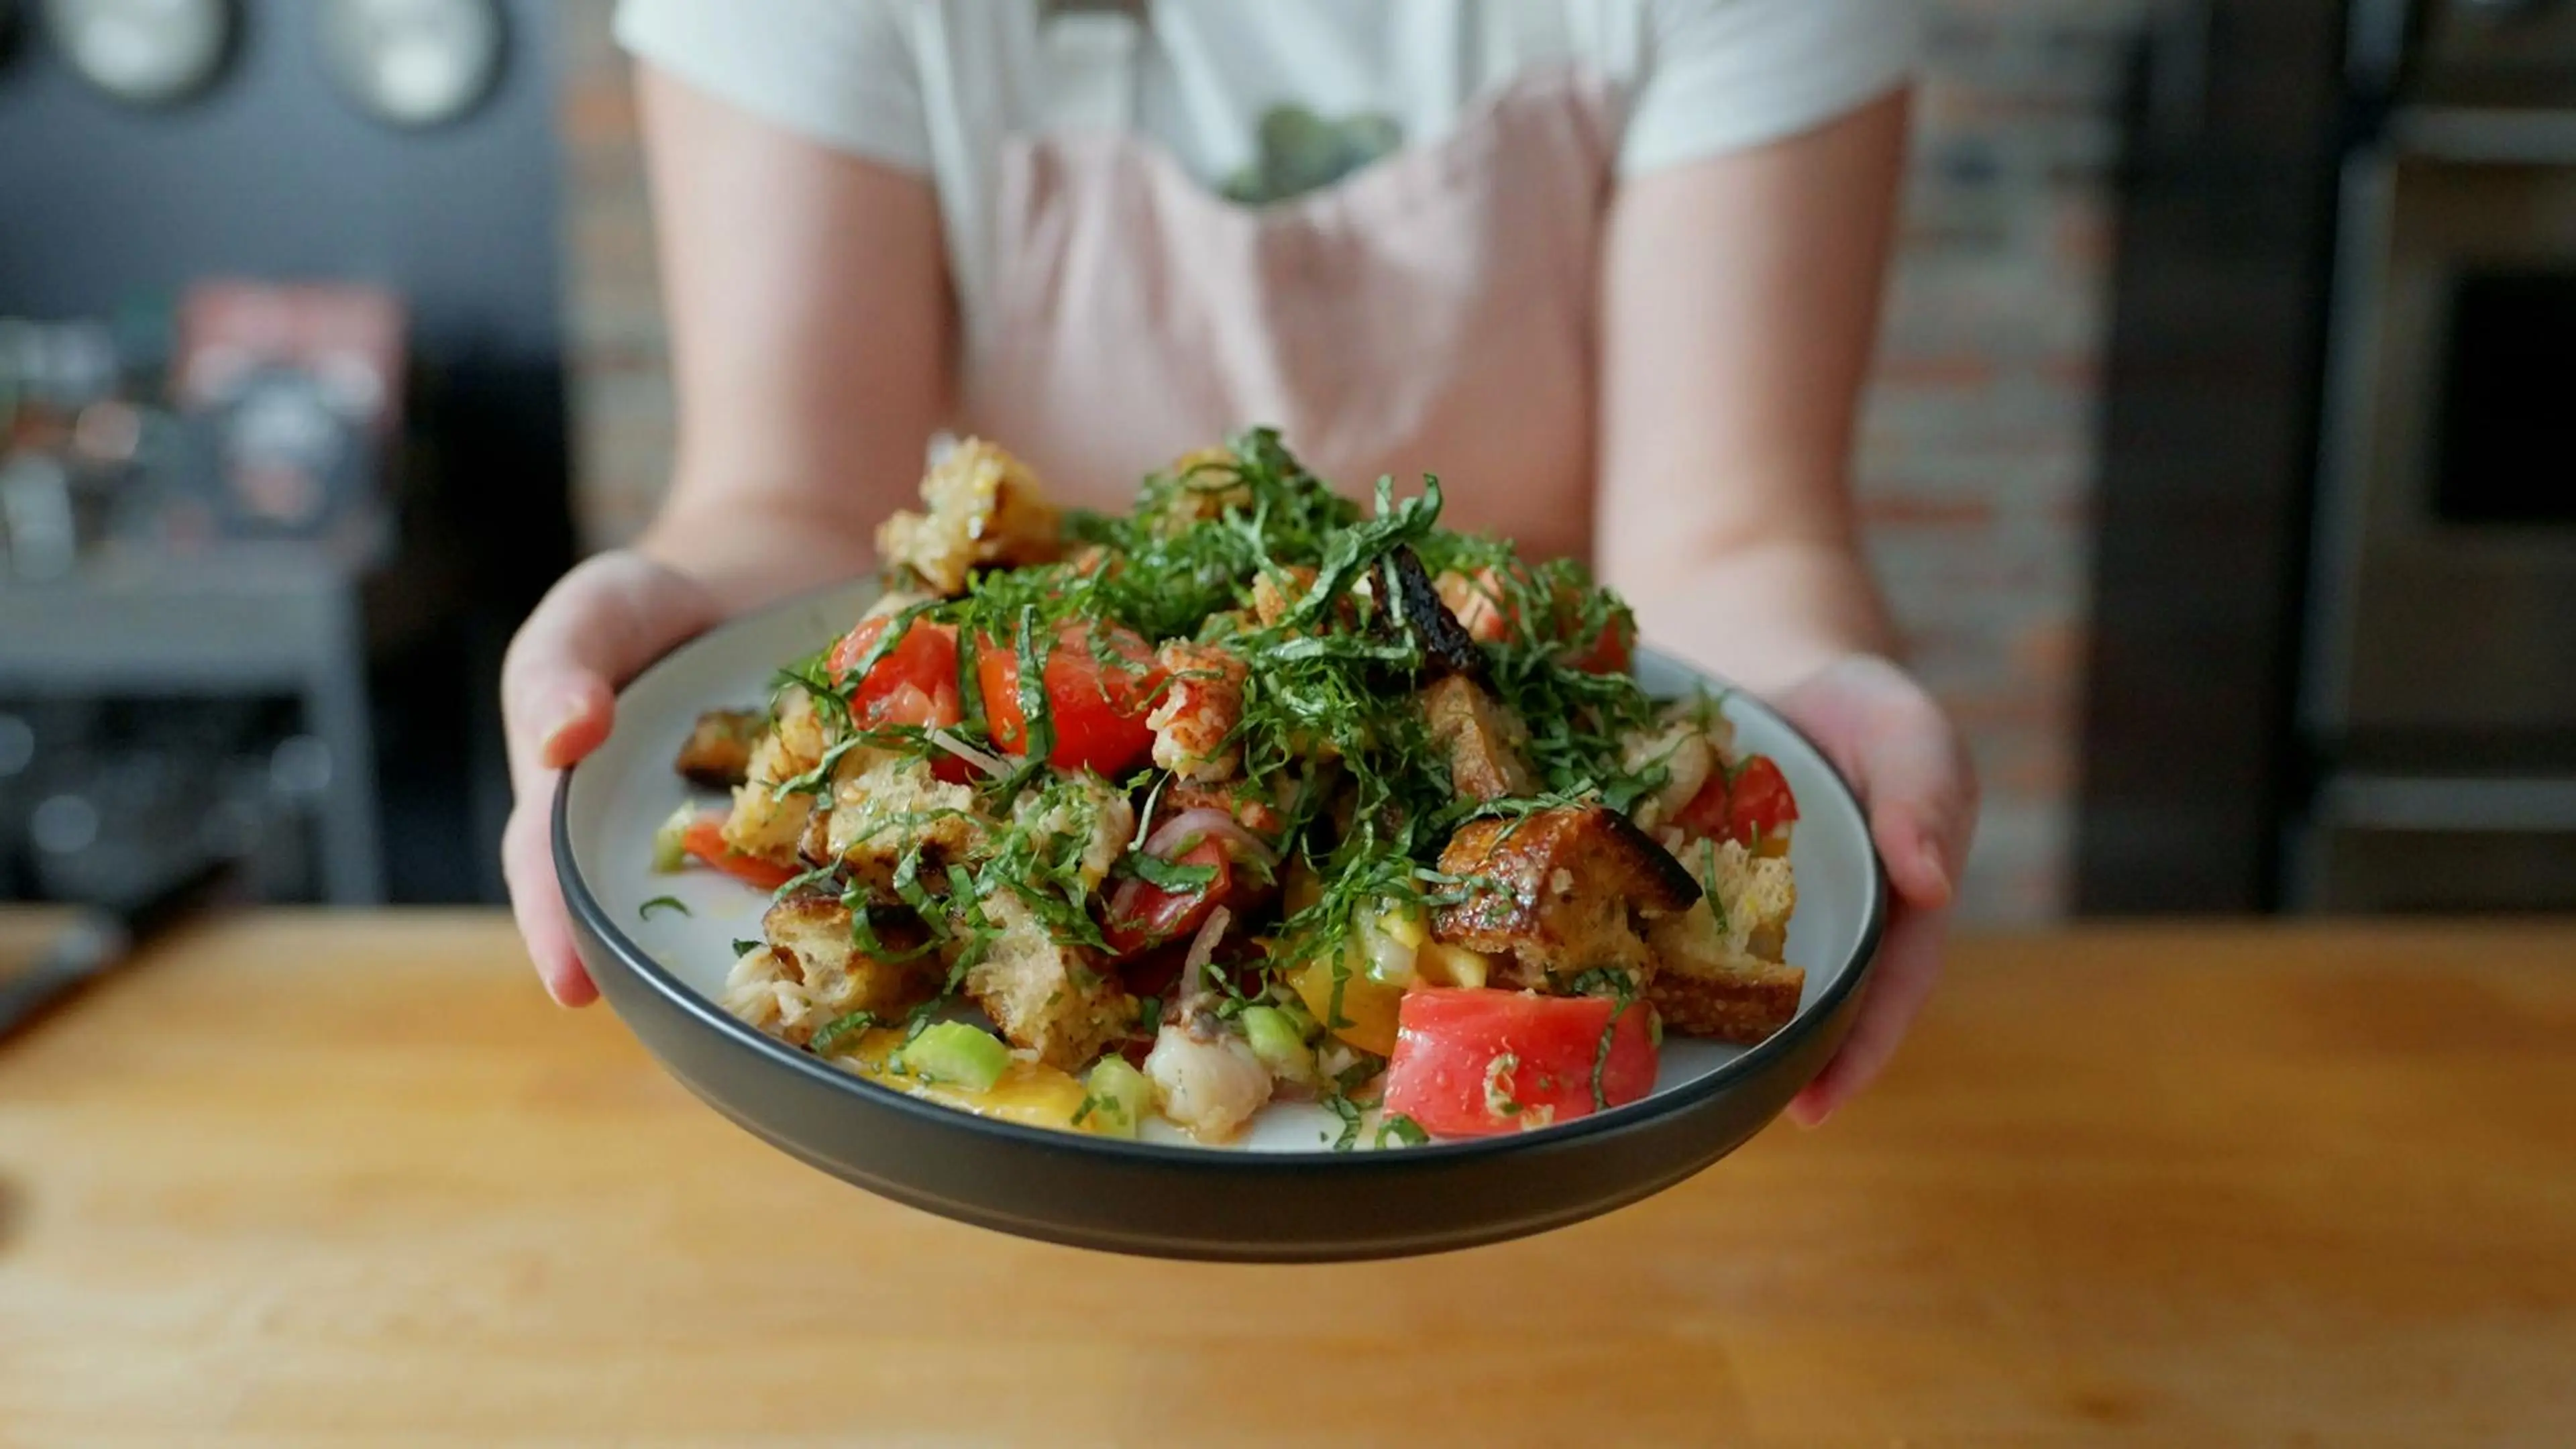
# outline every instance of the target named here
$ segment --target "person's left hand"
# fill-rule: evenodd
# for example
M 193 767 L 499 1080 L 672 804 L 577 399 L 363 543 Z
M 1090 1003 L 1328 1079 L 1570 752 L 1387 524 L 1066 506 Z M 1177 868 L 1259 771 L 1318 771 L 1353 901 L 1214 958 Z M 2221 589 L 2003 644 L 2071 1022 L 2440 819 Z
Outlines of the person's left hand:
M 1818 744 L 1861 798 L 1895 898 L 1876 968 L 1848 1038 L 1827 1068 L 1792 1101 L 1787 1113 L 1803 1126 L 1818 1126 L 1881 1074 L 1938 980 L 1951 900 L 1975 830 L 1978 790 L 1969 756 L 1939 705 L 1900 667 L 1874 655 L 1841 658 L 1776 696 L 1774 705 Z

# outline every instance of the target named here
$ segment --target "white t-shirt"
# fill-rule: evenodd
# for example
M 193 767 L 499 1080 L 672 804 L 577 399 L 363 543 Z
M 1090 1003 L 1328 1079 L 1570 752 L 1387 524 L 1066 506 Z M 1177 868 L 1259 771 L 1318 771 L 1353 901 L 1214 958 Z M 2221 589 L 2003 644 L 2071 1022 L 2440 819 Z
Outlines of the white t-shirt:
M 1278 109 L 1297 106 L 1321 124 L 1303 128 L 1346 168 L 1393 144 L 1412 146 L 1438 137 L 1477 98 L 1533 67 L 1578 63 L 1606 78 L 1622 105 L 1617 164 L 1624 177 L 1807 131 L 1902 84 L 1914 59 L 1918 27 L 1911 0 L 1150 0 L 1146 30 L 1120 16 L 1026 0 L 623 0 L 616 31 L 629 50 L 704 91 L 831 147 L 933 178 L 941 200 L 952 274 L 972 331 L 989 290 L 988 204 L 997 150 L 1010 135 L 1078 125 L 1119 125 L 1150 136 L 1208 185 L 1263 195 L 1263 177 L 1307 166 L 1301 155 L 1280 156 Z M 1124 48 L 1123 63 L 1104 67 L 1101 51 Z

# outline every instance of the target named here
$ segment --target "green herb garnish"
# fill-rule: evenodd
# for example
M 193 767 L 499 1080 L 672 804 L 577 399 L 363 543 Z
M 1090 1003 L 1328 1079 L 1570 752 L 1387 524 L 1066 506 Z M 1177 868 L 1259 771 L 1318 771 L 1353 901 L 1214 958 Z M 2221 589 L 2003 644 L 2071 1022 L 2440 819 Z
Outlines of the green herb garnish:
M 1199 890 L 1212 883 L 1217 872 L 1216 866 L 1181 864 L 1138 852 L 1121 858 L 1119 870 L 1168 893 L 1181 894 Z
M 1382 1120 L 1374 1144 L 1383 1150 L 1391 1138 L 1411 1146 L 1423 1145 L 1431 1140 L 1429 1134 L 1410 1117 L 1402 1114 L 1389 1114 Z
M 880 1024 L 878 1016 L 872 1011 L 858 1010 L 834 1019 L 817 1030 L 809 1041 L 809 1049 L 817 1055 L 828 1056 L 844 1038 L 860 1034 Z

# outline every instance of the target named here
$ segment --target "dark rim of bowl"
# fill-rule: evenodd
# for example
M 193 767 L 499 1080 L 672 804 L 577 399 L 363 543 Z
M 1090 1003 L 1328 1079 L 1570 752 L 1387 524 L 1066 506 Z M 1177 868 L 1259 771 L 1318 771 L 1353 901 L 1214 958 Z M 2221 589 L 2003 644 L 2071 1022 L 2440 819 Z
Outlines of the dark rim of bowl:
M 1870 886 L 1860 940 L 1845 970 L 1788 1024 L 1740 1056 L 1689 1082 L 1633 1103 L 1544 1128 L 1455 1142 L 1432 1142 L 1385 1150 L 1316 1149 L 1259 1151 L 1152 1143 L 1007 1122 L 920 1099 L 839 1068 L 743 1023 L 665 968 L 620 929 L 590 889 L 573 854 L 568 799 L 578 764 L 560 773 L 549 832 L 556 871 L 570 912 L 624 968 L 670 1003 L 731 1042 L 867 1105 L 1024 1147 L 1103 1154 L 1145 1165 L 1223 1172 L 1274 1171 L 1361 1173 L 1401 1171 L 1412 1165 L 1569 1148 L 1587 1139 L 1644 1128 L 1702 1105 L 1789 1052 L 1824 1024 L 1874 970 L 1890 909 L 1888 879 L 1873 841 L 1865 856 Z M 1868 812 L 1821 747 L 1767 703 L 1650 649 L 1640 650 L 1718 686 L 1730 704 L 1740 700 L 1801 741 L 1814 754 L 1867 835 Z M 805 606 L 858 584 L 844 583 L 798 594 L 677 645 L 639 672 L 629 688 L 698 646 L 712 643 L 740 624 Z

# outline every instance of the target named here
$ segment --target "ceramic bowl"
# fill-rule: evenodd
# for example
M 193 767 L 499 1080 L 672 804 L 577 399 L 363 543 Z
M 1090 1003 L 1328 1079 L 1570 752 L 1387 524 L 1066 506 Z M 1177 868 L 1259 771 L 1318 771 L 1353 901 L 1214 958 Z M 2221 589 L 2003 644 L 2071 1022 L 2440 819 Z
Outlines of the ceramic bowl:
M 653 831 L 689 794 L 670 761 L 700 711 L 763 701 L 777 667 L 835 638 L 862 612 L 874 586 L 859 584 L 794 600 L 728 624 L 664 656 L 622 691 L 612 737 L 564 778 L 554 810 L 554 854 L 582 957 L 608 1003 L 678 1080 L 745 1129 L 811 1165 L 892 1200 L 1002 1231 L 1106 1250 L 1192 1258 L 1315 1262 L 1446 1250 L 1541 1231 L 1634 1202 L 1699 1172 L 1756 1133 L 1827 1063 L 1847 1032 L 1887 916 L 1887 887 L 1859 803 L 1816 748 L 1768 707 L 1743 693 L 1724 696 L 1740 748 L 1774 757 L 1801 805 L 1792 851 L 1799 897 L 1785 956 L 1807 972 L 1803 1004 L 1791 1024 L 1750 1050 L 1668 1036 L 1654 1093 L 1635 1104 L 1511 1136 L 1375 1150 L 1333 1151 L 1342 1124 L 1318 1105 L 1273 1104 L 1239 1143 L 1205 1147 L 1156 1122 L 1137 1142 L 1020 1126 L 916 1099 L 859 1078 L 741 1023 L 716 1004 L 739 938 L 757 937 L 766 896 L 710 871 L 655 874 L 649 860 Z M 1702 680 L 1671 660 L 1645 652 L 1639 676 L 1656 695 L 1684 695 Z M 666 895 L 688 908 L 644 910 Z

